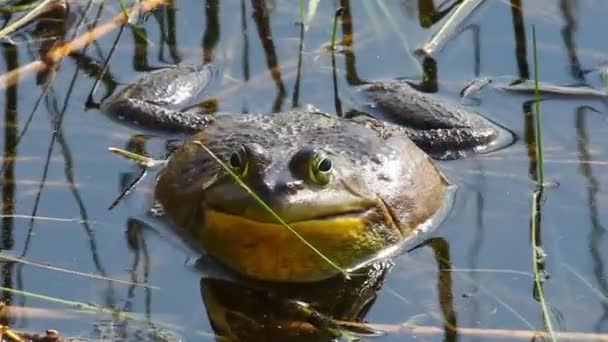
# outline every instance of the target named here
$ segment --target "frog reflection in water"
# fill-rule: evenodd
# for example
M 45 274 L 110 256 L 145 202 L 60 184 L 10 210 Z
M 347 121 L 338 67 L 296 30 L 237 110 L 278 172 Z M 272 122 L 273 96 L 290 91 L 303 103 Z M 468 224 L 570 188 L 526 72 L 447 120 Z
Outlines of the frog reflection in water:
M 360 94 L 389 116 L 398 117 L 405 125 L 397 125 L 362 115 L 348 119 L 317 112 L 295 111 L 263 115 L 247 114 L 218 114 L 210 116 L 176 108 L 199 93 L 211 76 L 210 68 L 184 65 L 154 72 L 125 88 L 102 107 L 108 114 L 150 127 L 193 134 L 190 139 L 174 151 L 157 179 L 155 197 L 179 234 L 195 248 L 206 252 L 237 273 L 258 280 L 270 282 L 318 282 L 336 275 L 336 270 L 283 226 L 228 175 L 225 171 L 200 145 L 206 146 L 235 172 L 254 192 L 307 241 L 343 269 L 355 266 L 409 239 L 432 221 L 445 205 L 450 193 L 450 184 L 429 156 L 438 158 L 459 156 L 471 152 L 484 152 L 502 147 L 511 142 L 512 135 L 494 123 L 463 107 L 451 104 L 414 90 L 407 83 L 395 81 L 372 83 L 356 87 Z M 333 288 L 344 301 L 367 301 L 384 272 L 372 267 L 369 274 L 376 282 L 359 282 L 356 290 Z M 217 300 L 208 297 L 231 286 L 208 284 L 202 288 L 208 310 Z M 338 315 L 345 319 L 358 318 L 363 309 L 352 312 Z

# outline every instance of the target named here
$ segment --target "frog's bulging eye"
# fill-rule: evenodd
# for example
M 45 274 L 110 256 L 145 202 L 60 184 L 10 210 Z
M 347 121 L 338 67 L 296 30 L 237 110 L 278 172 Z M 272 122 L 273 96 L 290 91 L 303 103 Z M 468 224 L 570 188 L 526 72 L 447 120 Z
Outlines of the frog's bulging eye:
M 310 168 L 309 177 L 312 182 L 319 185 L 325 185 L 329 183 L 331 176 L 331 172 L 333 165 L 332 160 L 326 155 L 322 153 L 315 153 L 312 158 L 310 164 Z
M 236 153 L 236 152 L 232 154 L 230 160 L 230 166 L 235 169 L 237 169 L 241 167 L 242 163 L 241 159 L 238 153 Z
M 320 172 L 328 172 L 331 170 L 332 166 L 332 160 L 326 157 L 322 159 L 321 160 L 317 166 L 317 170 Z
M 248 163 L 247 158 L 247 152 L 245 147 L 241 146 L 237 152 L 233 152 L 229 160 L 229 164 L 233 171 L 240 177 L 246 176 L 247 171 L 247 167 Z

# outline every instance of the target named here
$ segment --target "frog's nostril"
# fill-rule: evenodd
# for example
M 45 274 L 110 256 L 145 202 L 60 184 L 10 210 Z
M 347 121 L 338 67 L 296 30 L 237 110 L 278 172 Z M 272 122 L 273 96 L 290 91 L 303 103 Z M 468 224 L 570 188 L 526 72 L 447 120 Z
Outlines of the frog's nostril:
M 302 180 L 299 180 L 295 181 L 289 182 L 285 184 L 285 188 L 286 188 L 289 194 L 294 194 L 298 192 L 300 190 L 304 189 L 304 184 Z

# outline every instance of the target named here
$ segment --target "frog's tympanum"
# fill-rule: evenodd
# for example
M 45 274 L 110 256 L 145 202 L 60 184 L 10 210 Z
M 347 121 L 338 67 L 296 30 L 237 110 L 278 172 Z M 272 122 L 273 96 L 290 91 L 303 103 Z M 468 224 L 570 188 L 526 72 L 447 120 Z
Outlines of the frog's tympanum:
M 332 261 L 344 268 L 356 266 L 407 239 L 429 223 L 444 205 L 449 192 L 449 182 L 429 157 L 453 156 L 469 151 L 487 151 L 505 144 L 507 134 L 502 128 L 464 107 L 448 103 L 415 90 L 405 83 L 396 81 L 373 83 L 358 88 L 365 98 L 392 117 L 399 117 L 400 126 L 363 115 L 348 119 L 312 111 L 296 111 L 268 114 L 222 114 L 204 116 L 190 110 L 180 111 L 177 107 L 198 93 L 211 75 L 209 67 L 179 66 L 152 73 L 126 88 L 104 105 L 105 110 L 116 116 L 155 127 L 194 132 L 190 139 L 173 152 L 158 178 L 155 193 L 168 218 L 193 245 L 207 252 L 238 273 L 261 280 L 288 282 L 310 282 L 327 278 L 335 274 L 336 270 L 280 223 L 228 174 L 225 169 L 201 146 L 206 146 L 303 238 Z

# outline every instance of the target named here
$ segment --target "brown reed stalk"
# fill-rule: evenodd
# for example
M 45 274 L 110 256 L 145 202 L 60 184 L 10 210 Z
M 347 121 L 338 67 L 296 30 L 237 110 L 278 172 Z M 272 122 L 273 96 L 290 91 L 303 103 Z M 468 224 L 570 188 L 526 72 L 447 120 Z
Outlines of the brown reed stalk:
M 16 69 L 10 71 L 0 76 L 0 91 L 15 84 L 20 80 L 36 72 L 42 72 L 52 68 L 58 64 L 63 58 L 75 51 L 81 49 L 90 44 L 94 41 L 127 23 L 129 18 L 125 12 L 121 12 L 109 21 L 86 32 L 75 38 L 71 41 L 58 46 L 49 51 L 46 55 L 42 56 L 39 60 L 33 61 Z M 165 0 L 143 0 L 132 7 L 127 13 L 144 13 L 152 10 L 165 3 Z

